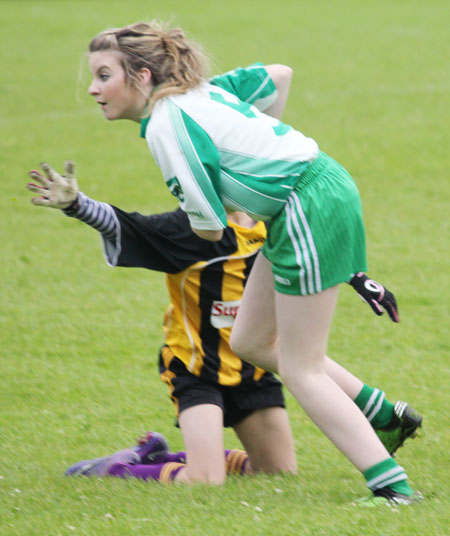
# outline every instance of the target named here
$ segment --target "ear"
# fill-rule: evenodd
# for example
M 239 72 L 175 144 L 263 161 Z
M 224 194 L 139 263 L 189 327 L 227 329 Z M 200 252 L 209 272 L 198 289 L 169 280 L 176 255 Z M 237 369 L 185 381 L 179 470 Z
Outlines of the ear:
M 151 84 L 152 82 L 152 74 L 151 72 L 148 68 L 142 67 L 137 74 L 140 84 L 144 87 Z

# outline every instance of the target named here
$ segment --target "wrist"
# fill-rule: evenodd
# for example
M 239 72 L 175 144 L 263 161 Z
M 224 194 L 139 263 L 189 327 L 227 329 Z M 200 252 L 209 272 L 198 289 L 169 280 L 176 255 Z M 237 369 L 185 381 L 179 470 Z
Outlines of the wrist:
M 367 275 L 363 272 L 359 272 L 355 274 L 351 274 L 351 279 L 347 282 L 352 286 L 358 285 L 364 282 L 368 279 Z
M 78 193 L 76 198 L 66 207 L 61 208 L 64 212 L 73 213 L 77 211 L 80 205 L 79 200 L 79 193 Z

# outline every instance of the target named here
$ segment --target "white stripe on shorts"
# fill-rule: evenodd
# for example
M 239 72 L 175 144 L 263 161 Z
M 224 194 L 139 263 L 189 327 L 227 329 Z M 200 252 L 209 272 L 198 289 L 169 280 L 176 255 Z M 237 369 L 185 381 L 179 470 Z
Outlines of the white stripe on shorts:
M 293 192 L 292 197 L 294 200 L 299 214 L 306 232 L 308 242 L 312 255 L 314 266 L 315 281 L 316 287 L 316 292 L 322 292 L 320 269 L 319 259 L 310 228 L 303 210 L 299 197 Z
M 291 218 L 291 214 L 293 210 L 290 204 L 289 198 L 285 204 L 287 229 L 293 245 L 296 257 L 297 263 L 299 267 L 299 279 L 301 294 L 306 295 L 307 294 L 305 278 L 305 268 L 304 268 L 298 242 L 292 228 Z M 301 230 L 297 229 L 297 231 L 299 234 L 300 242 L 305 241 L 301 233 Z M 306 257 L 305 261 L 307 265 L 310 258 Z M 298 225 L 298 221 L 294 220 L 294 224 Z
M 319 292 L 322 290 L 318 255 L 316 250 L 311 231 L 299 200 L 295 193 L 289 196 L 286 205 L 287 225 L 289 234 L 296 253 L 297 262 L 300 267 L 300 286 L 302 295 L 307 294 L 305 287 L 304 276 L 305 266 L 308 283 L 308 289 L 309 293 Z M 299 238 L 297 240 L 294 234 L 292 224 Z M 300 241 L 301 253 L 298 250 L 298 245 Z M 305 232 L 301 231 L 303 227 Z M 303 256 L 304 262 L 301 261 Z M 300 225 L 299 216 L 301 221 Z

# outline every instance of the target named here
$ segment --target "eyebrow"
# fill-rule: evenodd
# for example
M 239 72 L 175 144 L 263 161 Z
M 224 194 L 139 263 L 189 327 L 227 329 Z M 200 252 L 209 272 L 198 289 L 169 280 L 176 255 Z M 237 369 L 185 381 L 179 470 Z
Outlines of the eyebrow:
M 104 69 L 110 70 L 111 72 L 111 68 L 107 65 L 103 64 L 105 65 L 101 65 L 93 71 L 93 75 L 98 75 Z

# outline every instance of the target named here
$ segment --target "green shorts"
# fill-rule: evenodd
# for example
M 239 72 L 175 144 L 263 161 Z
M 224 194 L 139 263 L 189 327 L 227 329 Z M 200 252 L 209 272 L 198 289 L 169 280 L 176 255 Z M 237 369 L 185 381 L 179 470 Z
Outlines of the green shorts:
M 275 288 L 280 293 L 295 295 L 307 295 L 320 292 L 339 283 L 349 281 L 352 274 L 367 270 L 365 242 L 365 235 L 360 198 L 356 185 L 348 172 L 333 159 L 321 152 L 317 158 L 302 175 L 287 200 L 283 210 L 269 222 L 267 238 L 261 252 L 272 264 Z

